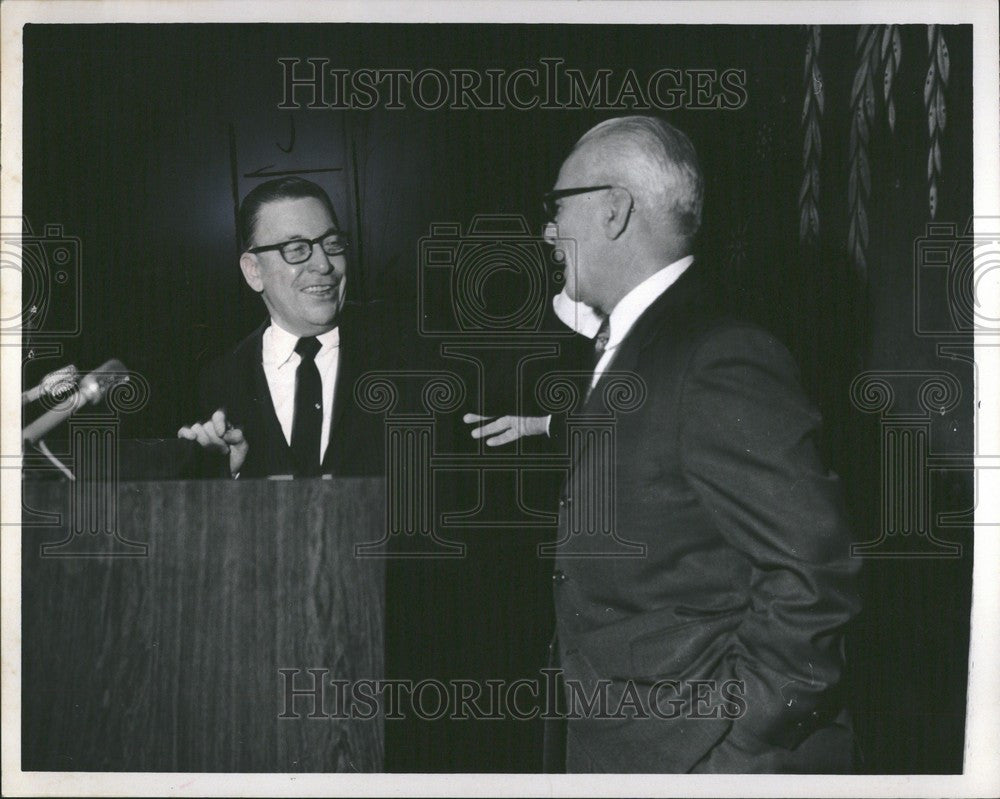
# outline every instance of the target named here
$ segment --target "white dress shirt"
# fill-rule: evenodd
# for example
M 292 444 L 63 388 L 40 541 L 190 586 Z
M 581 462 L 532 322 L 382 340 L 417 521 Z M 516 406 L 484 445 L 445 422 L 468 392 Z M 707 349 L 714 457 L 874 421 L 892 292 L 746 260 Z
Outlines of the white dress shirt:
M 301 357 L 294 351 L 299 338 L 285 330 L 272 318 L 271 325 L 263 332 L 262 347 L 263 368 L 274 408 L 286 441 L 291 445 L 291 440 L 295 403 L 296 373 Z M 339 360 L 339 328 L 335 328 L 316 337 L 321 346 L 315 357 L 315 362 L 321 378 L 323 409 L 322 429 L 320 447 L 320 461 L 324 458 L 329 441 L 335 389 Z

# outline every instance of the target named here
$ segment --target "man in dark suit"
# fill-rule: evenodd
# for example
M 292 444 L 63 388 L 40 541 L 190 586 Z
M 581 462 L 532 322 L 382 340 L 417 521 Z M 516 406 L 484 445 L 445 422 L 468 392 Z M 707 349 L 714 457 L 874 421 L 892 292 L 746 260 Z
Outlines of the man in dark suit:
M 224 473 L 243 478 L 282 475 L 306 476 L 378 474 L 382 463 L 381 420 L 357 407 L 354 396 L 354 380 L 371 366 L 370 342 L 363 327 L 360 306 L 346 302 L 347 238 L 340 229 L 330 198 L 319 185 L 298 177 L 286 177 L 260 184 L 245 197 L 239 211 L 240 238 L 244 249 L 239 264 L 247 284 L 261 296 L 270 317 L 231 352 L 204 371 L 200 404 L 207 420 L 179 429 L 177 436 L 199 442 L 207 451 L 229 456 Z
M 703 181 L 694 147 L 683 133 L 655 117 L 625 117 L 604 122 L 583 135 L 563 165 L 548 201 L 553 208 L 549 239 L 576 242 L 566 250 L 566 294 L 596 311 L 606 322 L 596 337 L 594 369 L 580 419 L 613 420 L 613 453 L 599 436 L 581 435 L 569 451 L 573 462 L 560 504 L 554 583 L 558 655 L 567 689 L 566 768 L 572 772 L 842 772 L 852 769 L 853 732 L 838 689 L 844 664 L 843 626 L 860 610 L 838 480 L 822 466 L 815 447 L 820 418 L 798 386 L 796 368 L 784 347 L 760 328 L 727 318 L 691 256 L 692 240 L 700 225 Z M 500 426 L 483 425 L 474 435 L 492 435 L 500 443 L 543 429 L 538 420 L 507 418 Z M 627 413 L 615 384 L 631 386 L 635 400 Z

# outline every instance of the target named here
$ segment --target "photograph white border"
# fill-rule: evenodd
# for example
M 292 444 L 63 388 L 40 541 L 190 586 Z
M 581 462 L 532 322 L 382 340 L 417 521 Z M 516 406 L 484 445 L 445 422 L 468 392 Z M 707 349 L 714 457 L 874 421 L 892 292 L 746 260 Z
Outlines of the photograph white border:
M 849 776 L 543 775 L 233 774 L 21 772 L 20 767 L 20 571 L 20 341 L 11 335 L 3 340 L 0 397 L 0 511 L 4 525 L 0 543 L 2 566 L 2 791 L 4 796 L 125 796 L 129 795 L 190 796 L 454 796 L 826 796 L 1000 796 L 1000 535 L 1000 345 L 977 335 L 976 362 L 978 504 L 975 517 L 972 620 L 964 774 L 947 776 Z M 993 217 L 1000 232 L 1000 121 L 997 114 L 1000 83 L 998 12 L 993 0 L 922 2 L 713 2 L 568 2 L 564 0 L 529 2 L 237 2 L 226 0 L 132 2 L 72 0 L 8 0 L 0 5 L 0 44 L 2 87 L 0 98 L 0 209 L 4 218 L 21 217 L 22 29 L 25 23 L 308 22 L 461 22 L 589 24 L 924 24 L 973 24 L 974 116 L 974 211 L 977 218 Z M 15 270 L 5 269 L 0 282 L 0 319 L 15 318 L 20 312 L 20 284 Z M 977 283 L 977 302 L 1000 317 L 1000 269 L 994 268 Z

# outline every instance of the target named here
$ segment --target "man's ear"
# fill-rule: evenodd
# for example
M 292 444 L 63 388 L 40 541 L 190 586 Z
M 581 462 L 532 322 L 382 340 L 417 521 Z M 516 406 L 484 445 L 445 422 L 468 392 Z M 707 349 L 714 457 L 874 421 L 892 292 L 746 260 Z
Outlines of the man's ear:
M 606 236 L 610 239 L 616 239 L 623 234 L 628 225 L 633 207 L 633 198 L 625 188 L 617 187 L 608 191 L 609 202 L 605 209 L 604 226 Z
M 248 253 L 243 253 L 240 258 L 239 264 L 242 272 L 247 283 L 255 292 L 260 293 L 263 289 L 263 282 L 260 275 L 259 264 L 258 260 L 255 255 Z

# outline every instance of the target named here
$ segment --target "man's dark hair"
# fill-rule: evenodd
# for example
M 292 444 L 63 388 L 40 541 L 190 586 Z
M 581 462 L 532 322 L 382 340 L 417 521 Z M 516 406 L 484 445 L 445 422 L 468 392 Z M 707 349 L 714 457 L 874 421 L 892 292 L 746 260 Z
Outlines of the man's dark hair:
M 317 199 L 325 205 L 330 214 L 335 226 L 339 228 L 339 223 L 331 201 L 324 189 L 315 183 L 298 177 L 290 176 L 267 181 L 257 186 L 244 197 L 238 212 L 238 230 L 242 249 L 245 253 L 252 245 L 252 239 L 262 205 L 276 201 L 289 199 L 312 198 Z

